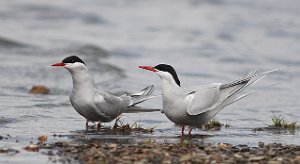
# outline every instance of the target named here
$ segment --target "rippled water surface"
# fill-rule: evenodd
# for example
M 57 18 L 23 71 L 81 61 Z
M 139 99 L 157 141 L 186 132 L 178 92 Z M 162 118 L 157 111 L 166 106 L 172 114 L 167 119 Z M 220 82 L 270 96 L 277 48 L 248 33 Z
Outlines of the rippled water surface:
M 288 120 L 300 122 L 299 102 L 300 48 L 300 0 L 267 0 L 263 1 L 255 0 L 243 1 L 233 0 L 225 1 L 219 0 L 161 1 L 157 0 L 149 1 L 106 1 L 92 0 L 88 1 L 72 0 L 49 1 L 41 0 L 16 1 L 0 0 L 0 7 L 0 77 L 0 135 L 10 137 L 0 140 L 0 147 L 12 147 L 23 152 L 15 156 L 0 155 L 0 163 L 7 162 L 21 163 L 25 161 L 47 161 L 47 157 L 37 153 L 25 152 L 22 148 L 31 141 L 36 142 L 39 135 L 48 135 L 50 141 L 65 140 L 72 140 L 72 136 L 79 136 L 85 140 L 98 139 L 106 141 L 109 137 L 121 142 L 132 143 L 148 138 L 161 141 L 178 142 L 181 130 L 159 112 L 123 115 L 124 122 L 132 123 L 137 121 L 144 127 L 156 127 L 154 134 L 141 135 L 132 135 L 84 134 L 85 120 L 75 112 L 68 100 L 72 87 L 71 75 L 64 69 L 51 68 L 50 65 L 71 54 L 76 54 L 84 60 L 98 85 L 112 92 L 133 92 L 151 84 L 156 85 L 155 94 L 161 93 L 160 79 L 155 75 L 137 68 L 138 65 L 155 65 L 161 63 L 168 63 L 174 66 L 178 73 L 184 88 L 214 82 L 230 82 L 253 70 L 281 69 L 253 86 L 254 90 L 275 83 L 281 83 L 276 86 L 262 91 L 224 109 L 217 117 L 223 123 L 228 122 L 231 126 L 218 131 L 203 131 L 195 130 L 195 142 L 227 142 L 235 144 L 246 144 L 257 145 L 257 141 L 268 142 L 281 142 L 287 144 L 300 144 L 299 132 L 274 133 L 270 132 L 253 132 L 252 128 L 265 127 L 270 124 L 273 114 L 283 114 Z M 27 93 L 33 85 L 46 85 L 52 92 L 48 95 L 33 95 Z M 161 108 L 161 99 L 157 98 L 143 104 L 147 108 Z M 59 134 L 63 137 L 50 137 L 54 134 Z

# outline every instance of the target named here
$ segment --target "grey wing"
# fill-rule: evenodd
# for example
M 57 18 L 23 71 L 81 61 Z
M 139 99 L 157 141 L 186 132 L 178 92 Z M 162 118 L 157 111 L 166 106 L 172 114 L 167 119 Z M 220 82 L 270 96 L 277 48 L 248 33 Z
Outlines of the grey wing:
M 243 94 L 241 94 L 243 90 L 252 84 L 258 81 L 264 77 L 268 74 L 274 72 L 275 72 L 279 69 L 275 69 L 259 73 L 255 71 L 250 72 L 249 74 L 245 76 L 240 79 L 230 83 L 224 84 L 211 84 L 211 87 L 207 86 L 199 89 L 199 90 L 193 92 L 188 95 L 187 96 L 190 102 L 189 101 L 187 112 L 191 115 L 196 115 L 213 109 L 222 104 L 222 106 L 226 106 L 243 98 L 249 95 L 254 92 L 250 92 Z
M 103 113 L 101 114 L 108 118 L 113 119 L 118 116 L 118 115 L 122 113 L 123 106 L 122 103 L 122 99 L 119 97 L 112 95 L 108 93 L 96 93 L 94 101 L 96 106 L 99 113 Z
M 187 113 L 190 115 L 197 115 L 201 113 L 205 112 L 214 108 L 222 103 L 222 98 L 220 98 L 220 89 L 221 83 L 216 83 L 212 84 L 205 86 L 202 87 L 197 90 L 190 93 L 186 96 L 186 100 L 188 101 Z

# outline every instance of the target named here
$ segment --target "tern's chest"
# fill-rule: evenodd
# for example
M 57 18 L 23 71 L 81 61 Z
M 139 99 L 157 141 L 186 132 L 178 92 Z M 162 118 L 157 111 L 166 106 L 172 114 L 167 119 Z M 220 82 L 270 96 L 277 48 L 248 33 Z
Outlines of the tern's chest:
M 165 88 L 163 91 L 163 96 L 162 94 L 163 100 L 163 108 L 166 109 L 173 109 L 180 108 L 180 109 L 185 107 L 186 105 L 185 101 L 185 97 L 184 93 L 180 90 L 179 89 Z
M 80 94 L 72 93 L 70 96 L 70 101 L 72 105 L 76 110 L 76 111 L 82 115 L 86 115 L 85 116 L 91 113 L 93 113 L 95 107 L 93 98 L 94 96 L 90 94 Z
M 167 117 L 174 122 L 175 122 L 181 119 L 185 119 L 187 108 L 187 104 L 183 95 L 179 94 L 174 94 L 172 95 L 164 95 L 163 102 L 163 110 Z
M 71 96 L 70 94 L 70 99 L 72 103 L 79 105 L 85 105 L 89 104 L 93 102 L 93 97 L 94 97 L 92 93 L 84 92 L 72 92 Z

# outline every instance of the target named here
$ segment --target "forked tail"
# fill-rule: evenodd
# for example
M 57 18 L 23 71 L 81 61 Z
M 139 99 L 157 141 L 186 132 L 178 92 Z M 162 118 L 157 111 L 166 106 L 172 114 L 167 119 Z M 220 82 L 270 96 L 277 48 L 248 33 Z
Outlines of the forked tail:
M 256 92 L 256 90 L 247 92 L 246 93 L 242 93 L 247 87 L 253 84 L 266 76 L 267 74 L 272 73 L 278 71 L 278 69 L 274 69 L 269 71 L 259 73 L 259 72 L 254 71 L 249 73 L 249 74 L 242 78 L 231 83 L 225 84 L 219 87 L 222 93 L 225 97 L 226 94 L 226 97 L 223 104 L 222 104 L 224 107 L 233 103 L 247 96 Z M 278 84 L 274 84 L 263 88 L 268 88 Z
M 152 95 L 152 93 L 154 90 L 154 85 L 150 85 L 152 86 L 149 86 L 143 89 L 139 92 L 129 95 L 131 97 L 130 101 L 131 101 L 129 106 L 133 106 L 143 102 L 152 98 L 156 96 Z

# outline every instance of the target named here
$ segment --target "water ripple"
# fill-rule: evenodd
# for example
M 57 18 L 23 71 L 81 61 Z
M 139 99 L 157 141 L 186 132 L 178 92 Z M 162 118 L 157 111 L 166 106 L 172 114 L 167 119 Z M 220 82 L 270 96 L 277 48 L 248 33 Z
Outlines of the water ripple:
M 3 47 L 8 48 L 16 48 L 25 47 L 28 46 L 24 43 L 19 42 L 11 39 L 5 38 L 0 36 L 0 47 L 5 48 Z

